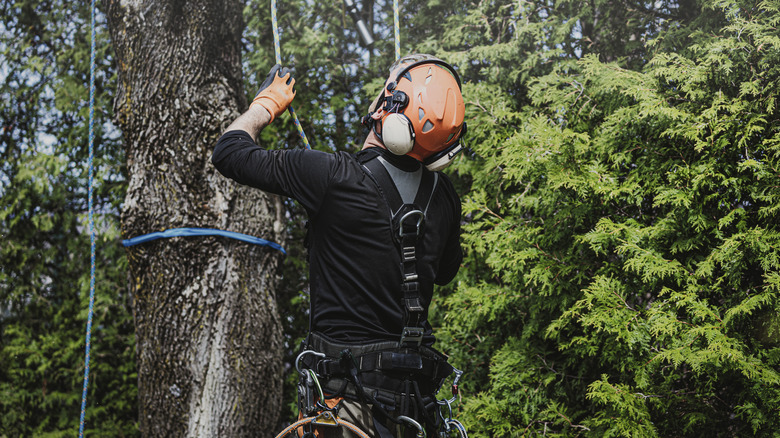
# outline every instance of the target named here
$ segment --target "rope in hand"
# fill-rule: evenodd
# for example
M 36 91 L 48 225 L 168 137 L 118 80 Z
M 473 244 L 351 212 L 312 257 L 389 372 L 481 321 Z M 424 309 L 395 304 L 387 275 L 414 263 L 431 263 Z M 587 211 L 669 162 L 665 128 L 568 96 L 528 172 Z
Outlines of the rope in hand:
M 93 213 L 93 172 L 94 150 L 94 106 L 95 84 L 95 44 L 96 36 L 95 15 L 96 11 L 95 0 L 91 0 L 91 43 L 90 66 L 89 134 L 88 147 L 89 151 L 88 166 L 88 210 L 91 251 L 90 286 L 88 315 L 86 332 L 85 365 L 83 384 L 81 410 L 79 428 L 79 438 L 83 437 L 85 421 L 86 403 L 89 381 L 91 338 L 94 302 L 95 284 L 95 261 L 96 257 L 94 220 Z
M 281 55 L 279 30 L 277 22 L 277 9 L 276 0 L 271 0 L 271 13 L 273 33 L 275 56 L 276 63 L 280 65 L 282 64 Z M 303 142 L 306 149 L 311 149 L 310 145 L 295 111 L 291 104 L 288 109 L 292 117 L 297 130 Z

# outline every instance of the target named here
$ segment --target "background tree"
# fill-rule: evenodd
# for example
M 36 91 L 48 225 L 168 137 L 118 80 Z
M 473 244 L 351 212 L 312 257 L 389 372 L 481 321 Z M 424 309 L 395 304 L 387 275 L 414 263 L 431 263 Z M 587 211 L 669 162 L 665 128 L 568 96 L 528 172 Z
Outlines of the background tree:
M 506 69 L 509 49 L 490 45 L 468 49 L 462 56 L 476 66 L 486 79 L 470 89 L 473 160 L 463 160 L 458 171 L 472 180 L 465 210 L 470 220 L 465 238 L 471 250 L 456 292 L 447 299 L 445 346 L 458 361 L 468 362 L 473 388 L 489 388 L 468 399 L 464 413 L 475 436 L 515 436 L 537 433 L 572 436 L 772 436 L 778 425 L 778 314 L 777 185 L 776 70 L 778 9 L 775 2 L 706 2 L 698 12 L 684 11 L 647 38 L 642 63 L 630 56 L 593 52 L 583 45 L 574 51 L 565 50 L 568 32 L 537 33 L 564 23 L 553 15 L 529 16 L 505 6 L 514 53 L 529 53 L 520 35 L 536 31 L 537 54 Z M 494 35 L 482 3 L 463 21 L 474 26 L 458 29 L 456 41 L 474 41 Z M 608 34 L 582 36 L 612 48 Z M 513 77 L 523 85 L 518 96 L 504 84 Z M 610 30 L 603 22 L 593 30 Z M 586 28 L 574 22 L 567 29 Z
M 117 121 L 122 130 L 129 178 L 122 214 L 122 231 L 125 238 L 178 227 L 202 227 L 230 230 L 281 242 L 286 232 L 281 200 L 236 184 L 218 174 L 209 161 L 213 147 L 228 123 L 247 107 L 241 65 L 242 4 L 238 1 L 201 1 L 109 2 L 107 16 L 118 64 Z M 128 249 L 130 285 L 135 297 L 134 308 L 139 381 L 139 417 L 141 434 L 152 436 L 249 436 L 274 428 L 277 419 L 281 386 L 281 329 L 275 298 L 280 251 L 222 238 L 179 238 L 156 241 Z
M 567 436 L 772 436 L 777 427 L 779 347 L 777 177 L 778 3 L 774 1 L 663 2 L 414 0 L 401 2 L 402 53 L 429 52 L 456 64 L 465 83 L 470 149 L 448 170 L 464 199 L 466 259 L 456 282 L 442 289 L 431 316 L 438 329 L 438 346 L 467 371 L 461 415 L 472 436 L 562 435 Z M 106 120 L 98 196 L 106 248 L 100 248 L 99 310 L 95 365 L 88 424 L 107 435 L 133 434 L 133 353 L 125 303 L 136 292 L 142 431 L 153 434 L 241 434 L 274 429 L 276 412 L 254 396 L 280 397 L 281 369 L 251 362 L 291 360 L 308 324 L 303 213 L 296 204 L 236 187 L 215 174 L 207 159 L 219 133 L 243 108 L 274 62 L 269 0 L 250 1 L 243 10 L 247 27 L 241 40 L 240 3 L 150 2 L 140 10 L 109 3 L 120 86 L 116 117 L 124 132 L 130 179 L 124 206 L 124 237 L 179 226 L 211 226 L 254 234 L 283 243 L 290 253 L 283 264 L 273 251 L 215 238 L 162 240 L 129 250 L 131 289 L 122 287 L 125 264 L 116 229 L 116 215 L 126 186 L 116 130 Z M 60 2 L 3 2 L 3 68 L 1 213 L 0 318 L 0 427 L 10 435 L 40 435 L 75 429 L 83 350 L 84 302 L 85 278 L 84 194 L 67 190 L 83 186 L 85 145 L 86 57 L 83 9 L 74 18 Z M 356 123 L 378 91 L 394 58 L 390 2 L 363 0 L 359 12 L 374 31 L 374 47 L 363 46 L 341 2 L 284 1 L 279 6 L 283 58 L 298 80 L 295 106 L 313 146 L 322 150 L 356 150 L 366 132 Z M 260 142 L 270 148 L 301 147 L 291 121 L 284 115 L 261 134 Z M 239 360 L 248 373 L 240 407 L 251 413 L 243 424 L 221 413 L 237 384 Z M 99 85 L 99 109 L 112 98 L 114 61 L 106 45 Z M 259 328 L 249 315 L 273 311 L 275 294 L 282 313 L 283 339 L 275 319 Z M 294 373 L 287 373 L 282 421 L 291 420 Z M 220 328 L 228 326 L 249 337 L 225 341 Z M 230 308 L 246 311 L 229 321 Z M 247 382 L 274 382 L 258 389 Z
M 84 338 L 89 282 L 90 239 L 87 233 L 87 114 L 89 71 L 89 34 L 82 31 L 90 21 L 89 6 L 58 1 L 0 1 L 0 131 L 0 436 L 61 436 L 64 431 L 74 434 L 78 428 L 83 372 Z M 91 407 L 87 412 L 87 434 L 125 437 L 136 432 L 136 383 L 133 330 L 125 271 L 126 259 L 118 244 L 118 207 L 123 195 L 124 177 L 119 142 L 106 113 L 98 109 L 96 116 L 96 144 L 100 152 L 95 163 L 97 182 L 94 203 L 100 237 L 97 242 L 96 315 L 90 394 Z M 109 106 L 113 95 L 113 55 L 105 33 L 98 30 L 97 108 Z

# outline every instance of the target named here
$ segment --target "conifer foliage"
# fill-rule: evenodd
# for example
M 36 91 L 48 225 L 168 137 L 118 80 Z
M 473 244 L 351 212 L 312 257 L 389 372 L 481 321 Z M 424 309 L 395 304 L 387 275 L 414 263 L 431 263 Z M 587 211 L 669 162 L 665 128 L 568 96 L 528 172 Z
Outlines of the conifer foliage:
M 566 44 L 549 44 L 548 59 L 513 71 L 528 91 L 516 99 L 492 77 L 466 91 L 471 110 L 473 160 L 462 160 L 457 171 L 472 182 L 463 208 L 468 217 L 465 239 L 470 251 L 457 291 L 448 296 L 442 324 L 447 335 L 440 337 L 456 361 L 465 364 L 473 381 L 464 413 L 473 436 L 565 435 L 572 436 L 773 436 L 780 426 L 780 187 L 780 137 L 777 108 L 780 76 L 779 2 L 710 1 L 696 14 L 679 14 L 676 22 L 646 39 L 647 58 L 638 65 L 633 55 L 606 57 L 581 46 L 581 57 L 561 56 L 558 50 Z M 516 16 L 517 37 L 532 25 Z M 469 64 L 484 72 L 497 67 L 478 63 L 472 57 Z
M 90 280 L 90 240 L 87 216 L 87 183 L 90 19 L 89 2 L 77 2 L 26 0 L 0 2 L 0 122 L 0 437 L 39 437 L 74 436 L 78 430 L 84 367 L 85 336 Z M 119 138 L 109 119 L 113 91 L 112 54 L 106 33 L 97 28 L 96 120 L 94 205 L 97 234 L 97 256 L 95 317 L 92 335 L 92 359 L 85 434 L 99 436 L 127 436 L 136 434 L 136 375 L 133 328 L 129 291 L 126 286 L 126 258 L 119 242 L 118 206 L 125 188 Z
M 464 82 L 469 150 L 448 170 L 464 201 L 464 244 L 468 253 L 456 282 L 438 291 L 431 315 L 437 329 L 437 347 L 466 372 L 458 413 L 472 437 L 561 436 L 611 437 L 776 436 L 780 425 L 780 126 L 777 107 L 780 90 L 780 0 L 668 0 L 623 2 L 560 0 L 401 0 L 402 53 L 430 52 L 456 65 Z M 0 1 L 3 23 L 0 29 L 0 238 L 0 436 L 70 436 L 77 429 L 86 307 L 88 240 L 85 230 L 86 85 L 88 81 L 87 7 L 60 1 Z M 393 58 L 391 1 L 359 1 L 360 15 L 376 33 L 373 48 L 362 45 L 341 2 L 279 1 L 283 62 L 297 69 L 296 109 L 316 149 L 353 151 L 365 134 L 357 121 L 380 87 Z M 98 283 L 88 435 L 137 436 L 136 370 L 124 250 L 119 246 L 118 211 L 126 186 L 118 133 L 109 120 L 116 71 L 106 34 L 99 27 L 98 126 Z M 288 361 L 306 327 L 305 251 L 291 240 L 279 297 L 285 318 Z M 244 64 L 249 98 L 273 63 L 269 0 L 247 1 Z M 283 116 L 263 133 L 261 141 L 272 147 L 300 147 L 290 118 Z M 290 238 L 300 241 L 304 211 L 288 203 Z M 285 396 L 294 397 L 292 370 Z

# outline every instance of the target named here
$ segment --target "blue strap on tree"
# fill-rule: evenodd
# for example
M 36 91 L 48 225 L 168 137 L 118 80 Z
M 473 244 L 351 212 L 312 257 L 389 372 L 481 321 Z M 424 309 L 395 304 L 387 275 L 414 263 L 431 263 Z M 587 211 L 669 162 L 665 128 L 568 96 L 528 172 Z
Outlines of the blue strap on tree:
M 197 236 L 220 236 L 242 241 L 249 243 L 263 246 L 267 246 L 280 251 L 286 255 L 286 251 L 279 244 L 260 238 L 253 236 L 235 232 L 209 228 L 176 228 L 163 231 L 150 233 L 121 241 L 125 247 L 129 247 L 150 241 L 163 238 Z

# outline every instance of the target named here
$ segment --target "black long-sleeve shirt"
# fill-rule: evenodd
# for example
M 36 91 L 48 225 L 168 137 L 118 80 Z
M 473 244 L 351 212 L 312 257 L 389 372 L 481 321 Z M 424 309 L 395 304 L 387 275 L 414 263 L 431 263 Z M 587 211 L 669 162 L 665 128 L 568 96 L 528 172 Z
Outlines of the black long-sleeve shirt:
M 309 218 L 309 249 L 311 304 L 311 330 L 319 332 L 337 341 L 354 343 L 399 340 L 404 323 L 404 311 L 401 289 L 401 254 L 391 235 L 391 221 L 385 201 L 359 161 L 366 154 L 379 154 L 392 165 L 408 173 L 419 169 L 420 163 L 409 156 L 397 156 L 381 148 L 369 148 L 356 154 L 323 152 L 303 149 L 283 150 L 266 150 L 258 146 L 245 131 L 230 131 L 220 138 L 213 153 L 212 162 L 223 175 L 240 183 L 297 200 L 307 211 Z M 426 311 L 424 346 L 435 342 L 426 316 L 435 284 L 445 284 L 453 279 L 463 258 L 459 241 L 461 208 L 459 198 L 447 177 L 441 173 L 426 215 L 424 231 L 418 247 L 417 271 Z

